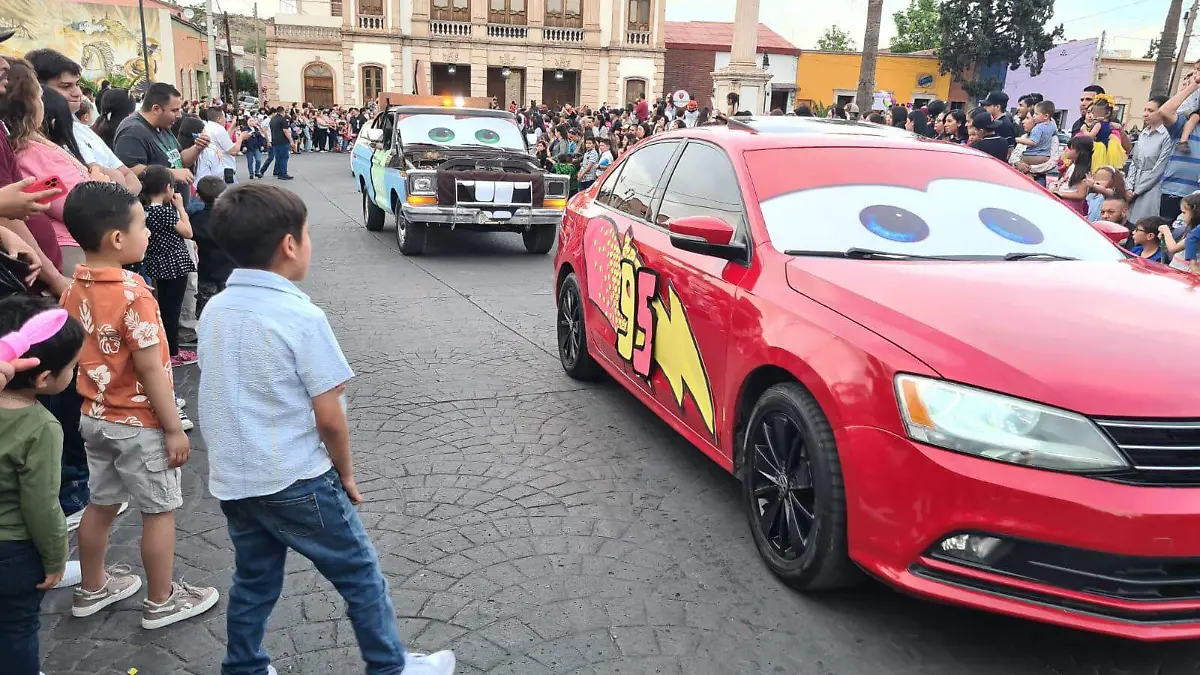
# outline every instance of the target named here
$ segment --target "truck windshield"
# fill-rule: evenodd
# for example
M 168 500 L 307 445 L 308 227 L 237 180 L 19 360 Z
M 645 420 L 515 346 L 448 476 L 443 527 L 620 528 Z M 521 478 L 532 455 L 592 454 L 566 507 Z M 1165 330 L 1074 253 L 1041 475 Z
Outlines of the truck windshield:
M 399 116 L 399 129 L 403 143 L 430 143 L 445 147 L 484 146 L 520 152 L 528 152 L 516 121 L 493 117 L 447 114 L 414 114 Z

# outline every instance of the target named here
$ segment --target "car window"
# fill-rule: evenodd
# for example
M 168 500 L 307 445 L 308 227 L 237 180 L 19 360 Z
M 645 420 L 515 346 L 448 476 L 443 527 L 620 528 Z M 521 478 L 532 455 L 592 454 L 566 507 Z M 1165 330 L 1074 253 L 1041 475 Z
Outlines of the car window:
M 667 184 L 655 221 L 662 227 L 666 227 L 669 221 L 692 216 L 709 216 L 719 218 L 735 228 L 738 233 L 745 233 L 743 202 L 736 175 L 725 153 L 718 148 L 702 143 L 690 142 L 686 147 Z
M 597 195 L 596 202 L 615 207 L 616 201 L 614 197 L 614 188 L 618 181 L 623 165 L 618 165 L 604 177 L 603 181 Z
M 640 220 L 649 220 L 651 206 L 655 189 L 662 177 L 668 163 L 678 146 L 678 142 L 658 142 L 634 150 L 623 163 L 621 170 L 612 187 L 612 193 L 607 202 L 609 206 Z

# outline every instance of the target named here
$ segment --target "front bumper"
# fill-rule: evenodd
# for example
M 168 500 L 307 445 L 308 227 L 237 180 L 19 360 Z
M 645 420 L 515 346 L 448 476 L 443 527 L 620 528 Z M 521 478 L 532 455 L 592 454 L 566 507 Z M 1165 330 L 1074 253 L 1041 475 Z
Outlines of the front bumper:
M 558 226 L 565 212 L 560 209 L 548 209 L 525 206 L 490 206 L 486 208 L 475 206 L 414 206 L 406 204 L 402 206 L 402 213 L 406 221 L 454 228 L 459 226 L 489 229 L 521 231 L 537 226 L 548 225 Z
M 836 432 L 847 498 L 851 556 L 858 564 L 887 583 L 922 596 L 1064 626 L 1142 640 L 1200 639 L 1200 582 L 1185 571 L 1200 566 L 1200 488 L 1138 486 L 994 462 L 926 446 L 877 428 L 851 427 Z M 1094 584 L 1066 583 L 1060 570 L 1046 574 L 1019 574 L 951 561 L 930 553 L 943 538 L 960 533 L 984 533 L 1077 551 L 1082 560 L 1134 560 L 1173 571 L 1177 578 L 1162 577 L 1158 583 L 1167 593 L 1144 592 L 1147 586 L 1130 586 L 1136 594 L 1109 578 Z

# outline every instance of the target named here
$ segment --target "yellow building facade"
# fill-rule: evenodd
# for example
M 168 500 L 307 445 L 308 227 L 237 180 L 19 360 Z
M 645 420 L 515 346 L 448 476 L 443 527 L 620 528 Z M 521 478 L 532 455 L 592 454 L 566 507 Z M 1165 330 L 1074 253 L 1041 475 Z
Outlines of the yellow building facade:
M 797 76 L 797 103 L 820 104 L 826 106 L 849 103 L 855 99 L 861 62 L 861 52 L 835 52 L 805 51 L 800 55 Z M 927 55 L 897 54 L 879 54 L 878 58 L 875 90 L 889 92 L 899 104 L 913 103 L 919 105 L 935 99 L 948 100 L 950 96 L 952 76 L 939 74 L 937 57 Z

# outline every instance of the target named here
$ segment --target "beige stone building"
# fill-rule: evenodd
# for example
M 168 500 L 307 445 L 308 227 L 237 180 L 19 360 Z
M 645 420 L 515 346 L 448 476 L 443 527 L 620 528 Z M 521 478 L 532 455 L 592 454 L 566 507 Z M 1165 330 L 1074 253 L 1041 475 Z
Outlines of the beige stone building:
M 1097 81 L 1114 99 L 1116 110 L 1115 118 L 1123 120 L 1127 127 L 1131 128 L 1144 126 L 1143 111 L 1148 98 L 1156 60 L 1151 59 L 1116 57 L 1105 55 L 1100 61 L 1097 71 Z
M 644 92 L 650 100 L 663 94 L 665 0 L 284 0 L 268 39 L 263 81 L 265 99 L 273 103 L 308 102 L 321 105 L 361 105 L 383 91 L 461 96 L 493 96 L 506 108 L 511 102 L 586 105 L 626 103 Z

